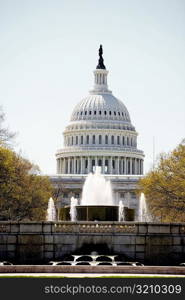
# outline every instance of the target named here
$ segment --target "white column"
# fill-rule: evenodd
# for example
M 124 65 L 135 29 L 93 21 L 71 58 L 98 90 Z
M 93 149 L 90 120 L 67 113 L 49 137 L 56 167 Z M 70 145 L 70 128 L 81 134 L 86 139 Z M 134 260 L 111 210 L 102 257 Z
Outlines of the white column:
M 62 163 L 62 159 L 60 157 L 59 162 L 59 173 L 61 174 Z
M 82 174 L 82 157 L 80 157 L 80 174 Z
M 60 172 L 62 175 L 63 169 L 63 161 L 64 161 L 61 157 L 61 163 Z
M 98 159 L 99 158 L 95 157 L 95 166 L 99 165 L 98 164 Z
M 68 159 L 68 174 L 70 174 L 70 156 Z
M 82 174 L 85 174 L 85 158 L 83 156 L 82 161 Z
M 127 161 L 125 156 L 124 158 L 124 173 L 126 176 L 127 172 Z
M 77 162 L 77 173 L 80 174 L 80 157 L 78 157 Z
M 105 157 L 103 155 L 102 162 L 102 173 L 105 174 Z
M 130 173 L 132 176 L 132 158 L 130 158 Z
M 109 166 L 110 170 L 110 174 L 112 174 L 112 155 L 109 160 L 109 165 L 110 167 Z
M 76 174 L 76 167 L 75 163 L 76 161 L 75 157 L 73 157 L 73 174 Z
M 135 157 L 134 162 L 134 174 L 137 174 L 137 159 Z
M 142 160 L 140 158 L 140 176 L 142 173 Z
M 91 169 L 90 170 L 90 166 L 91 160 L 90 162 L 90 157 L 88 157 L 88 175 L 90 173 Z
M 143 167 L 143 160 L 141 160 L 141 174 L 143 175 L 144 172 Z
M 121 174 L 124 174 L 124 158 L 122 156 L 121 162 L 122 162 L 121 166 L 122 170 L 121 169 Z
M 117 174 L 120 174 L 120 170 L 119 161 L 120 160 L 118 155 L 117 162 Z
M 65 157 L 63 160 L 62 173 L 65 174 Z
M 131 198 L 130 192 L 127 192 L 126 195 L 126 205 L 129 209 L 130 206 L 130 202 Z

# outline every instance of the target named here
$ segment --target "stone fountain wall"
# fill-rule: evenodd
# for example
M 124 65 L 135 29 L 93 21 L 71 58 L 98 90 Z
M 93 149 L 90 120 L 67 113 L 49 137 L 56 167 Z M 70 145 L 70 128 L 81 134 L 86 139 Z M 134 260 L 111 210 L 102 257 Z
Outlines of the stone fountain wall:
M 160 223 L 112 222 L 80 222 L 76 223 L 68 222 L 31 222 L 27 223 L 19 222 L 0 222 L 0 260 L 7 260 L 16 263 L 26 264 L 31 263 L 43 263 L 52 260 L 60 260 L 63 255 L 74 253 L 88 252 L 94 250 L 102 250 L 102 254 L 109 254 L 104 252 L 111 254 L 123 254 L 128 257 L 128 260 L 140 261 L 146 264 L 159 265 L 170 265 L 177 264 L 185 260 L 185 223 L 160 224 Z

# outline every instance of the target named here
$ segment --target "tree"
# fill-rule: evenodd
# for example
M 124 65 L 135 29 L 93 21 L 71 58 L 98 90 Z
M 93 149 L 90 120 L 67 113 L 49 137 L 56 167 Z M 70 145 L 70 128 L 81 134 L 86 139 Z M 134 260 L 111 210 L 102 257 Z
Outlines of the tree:
M 10 147 L 14 137 L 15 137 L 15 133 L 10 131 L 9 130 L 8 128 L 4 128 L 3 125 L 4 120 L 5 122 L 5 115 L 1 107 L 0 108 L 0 146 L 6 146 Z
M 181 222 L 185 221 L 185 145 L 184 140 L 178 147 L 168 154 L 163 153 L 160 156 L 158 164 L 156 168 L 148 173 L 144 178 L 140 180 L 139 185 L 140 189 L 145 195 L 147 199 L 148 205 L 152 213 L 156 218 L 165 222 Z
M 40 176 L 35 174 L 36 167 L 31 163 L 17 154 L 13 151 L 4 147 L 0 146 L 0 218 L 6 220 L 33 220 L 37 221 L 41 220 L 45 220 L 48 201 L 52 194 L 52 187 L 48 177 L 46 176 Z

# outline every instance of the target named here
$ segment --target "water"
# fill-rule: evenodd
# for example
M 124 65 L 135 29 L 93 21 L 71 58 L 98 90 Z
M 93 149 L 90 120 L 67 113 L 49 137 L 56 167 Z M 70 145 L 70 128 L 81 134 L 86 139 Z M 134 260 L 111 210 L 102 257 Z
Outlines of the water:
M 124 206 L 122 201 L 120 199 L 119 204 L 119 219 L 120 223 L 122 221 L 124 221 Z
M 150 215 L 147 205 L 144 193 L 141 193 L 139 203 L 139 211 L 138 218 L 140 222 L 146 222 L 150 221 Z
M 101 167 L 96 167 L 95 172 L 94 174 L 90 173 L 87 177 L 84 184 L 82 194 L 81 205 L 97 205 L 95 206 L 102 205 L 114 205 L 113 201 L 111 184 L 109 180 L 108 182 L 101 173 Z
M 77 212 L 76 207 L 78 204 L 78 200 L 76 198 L 72 197 L 71 199 L 70 208 L 70 217 L 72 222 L 75 222 L 77 219 Z
M 48 202 L 48 206 L 46 220 L 49 221 L 56 221 L 56 210 L 54 202 L 52 198 L 50 198 Z

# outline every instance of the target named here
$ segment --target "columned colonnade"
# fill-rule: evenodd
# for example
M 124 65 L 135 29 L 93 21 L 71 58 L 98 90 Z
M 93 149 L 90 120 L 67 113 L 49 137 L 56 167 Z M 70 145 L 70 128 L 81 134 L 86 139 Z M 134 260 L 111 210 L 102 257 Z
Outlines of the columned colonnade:
M 143 175 L 143 159 L 136 158 L 123 156 L 82 156 L 78 157 L 74 156 L 70 156 L 65 158 L 65 157 L 57 159 L 57 174 L 87 174 L 94 171 L 94 166 L 101 166 L 103 174 L 128 175 Z

